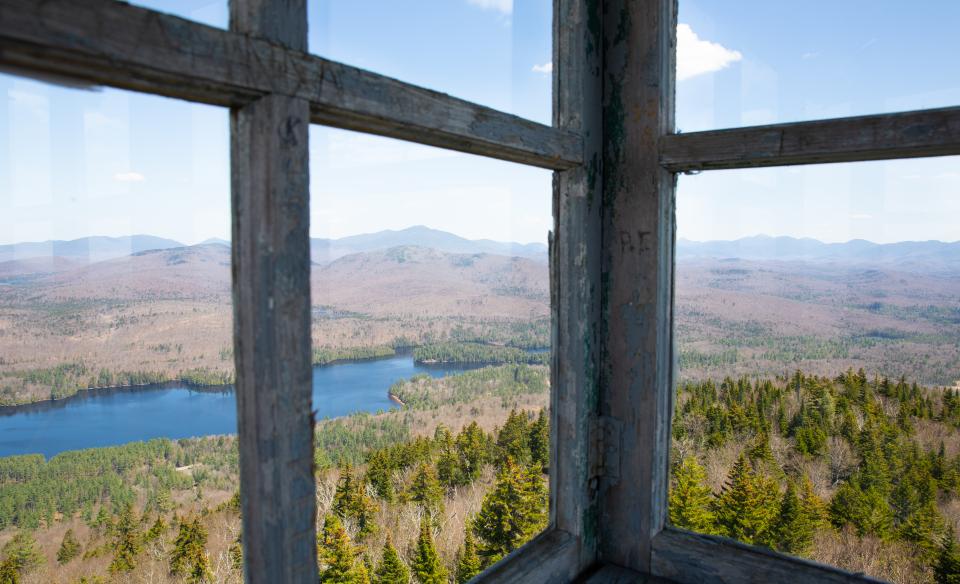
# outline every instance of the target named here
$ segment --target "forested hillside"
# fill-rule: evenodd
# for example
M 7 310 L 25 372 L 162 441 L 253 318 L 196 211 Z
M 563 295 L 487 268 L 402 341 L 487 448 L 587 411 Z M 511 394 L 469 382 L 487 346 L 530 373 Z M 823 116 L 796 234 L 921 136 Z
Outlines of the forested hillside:
M 546 368 L 516 365 L 482 369 L 440 379 L 417 377 L 394 387 L 411 402 L 403 409 L 377 415 L 364 414 L 322 421 L 317 424 L 315 456 L 318 488 L 318 553 L 325 582 L 438 582 L 441 574 L 460 583 L 539 532 L 546 525 L 549 431 L 545 409 L 548 385 Z M 172 441 L 165 440 L 65 453 L 45 461 L 40 455 L 0 458 L 0 582 L 150 582 L 242 582 L 237 486 L 237 450 L 234 436 Z M 400 574 L 414 579 L 389 579 Z
M 721 535 L 899 582 L 947 582 L 945 570 L 957 577 L 958 557 L 954 549 L 954 531 L 960 518 L 960 398 L 955 391 L 924 388 L 904 380 L 869 377 L 861 370 L 830 378 L 807 375 L 799 371 L 788 379 L 708 381 L 681 385 L 673 428 L 674 446 L 670 518 L 675 525 L 702 532 Z

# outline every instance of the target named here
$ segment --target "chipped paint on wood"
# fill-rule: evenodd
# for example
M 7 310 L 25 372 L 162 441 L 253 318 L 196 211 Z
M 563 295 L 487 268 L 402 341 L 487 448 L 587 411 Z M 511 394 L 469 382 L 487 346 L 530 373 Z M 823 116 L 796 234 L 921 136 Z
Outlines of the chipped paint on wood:
M 650 571 L 651 538 L 663 528 L 666 513 L 670 416 L 672 404 L 672 309 L 674 228 L 672 175 L 659 166 L 658 141 L 672 129 L 673 93 L 672 55 L 676 8 L 674 0 L 609 0 L 605 3 L 603 99 L 603 234 L 601 414 L 611 431 L 604 433 L 603 455 L 611 459 L 600 478 L 600 560 L 642 572 Z
M 554 426 L 552 450 L 557 464 L 551 465 L 551 510 L 554 528 L 576 535 L 579 545 L 577 560 L 581 571 L 593 564 L 597 556 L 596 450 L 591 447 L 591 426 L 595 423 L 599 399 L 599 336 L 601 225 L 601 150 L 600 27 L 602 3 L 596 0 L 556 0 L 554 4 L 554 126 L 582 136 L 583 159 L 591 164 L 556 173 L 554 180 L 554 236 L 551 257 L 551 281 L 554 292 L 553 313 L 552 411 Z

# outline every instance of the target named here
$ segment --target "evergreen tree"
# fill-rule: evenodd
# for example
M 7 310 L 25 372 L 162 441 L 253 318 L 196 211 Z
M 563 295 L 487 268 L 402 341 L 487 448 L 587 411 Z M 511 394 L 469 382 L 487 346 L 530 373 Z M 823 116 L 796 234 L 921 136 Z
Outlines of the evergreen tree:
M 754 472 L 745 456 L 741 455 L 732 469 L 720 494 L 714 502 L 714 510 L 721 533 L 748 544 L 771 545 L 773 538 L 772 527 L 779 510 L 779 489 L 774 481 L 764 475 Z
M 480 511 L 473 522 L 473 531 L 481 542 L 480 554 L 484 559 L 484 565 L 490 565 L 528 540 L 546 526 L 547 500 L 548 494 L 539 466 L 525 469 L 507 458 L 499 472 L 494 487 L 484 498 Z
M 675 484 L 670 493 L 669 502 L 669 519 L 673 525 L 701 533 L 710 534 L 716 534 L 716 519 L 711 507 L 712 495 L 710 488 L 706 484 L 706 473 L 693 456 L 686 456 L 675 468 L 674 476 Z
M 40 566 L 45 560 L 32 533 L 21 529 L 3 547 L 2 552 L 5 562 L 9 562 L 12 570 L 17 573 L 17 578 Z
M 0 584 L 20 584 L 21 580 L 20 573 L 13 558 L 8 558 L 1 563 L 0 564 Z
M 347 463 L 342 469 L 334 497 L 333 510 L 340 518 L 351 518 L 356 521 L 359 537 L 363 538 L 375 532 L 376 526 L 373 517 L 377 508 L 367 493 L 364 481 L 354 478 L 352 466 Z
M 529 445 L 531 456 L 531 460 L 534 464 L 538 464 L 545 470 L 549 468 L 550 438 L 550 434 L 549 423 L 545 413 L 545 409 L 541 409 L 535 422 L 530 426 Z
M 240 571 L 243 569 L 244 561 L 243 563 L 242 533 L 239 533 L 231 545 L 228 551 L 231 561 L 231 566 L 233 570 Z
M 394 468 L 389 454 L 383 449 L 378 449 L 371 454 L 368 460 L 368 465 L 366 475 L 367 482 L 371 485 L 377 497 L 389 503 L 393 502 L 395 498 L 395 487 L 393 478 Z
M 529 464 L 531 458 L 528 437 L 528 425 L 526 413 L 518 412 L 514 409 L 510 413 L 505 423 L 497 435 L 498 466 L 502 466 L 508 458 L 521 465 Z
M 461 480 L 463 484 L 471 484 L 479 478 L 484 464 L 488 461 L 488 443 L 487 436 L 474 420 L 459 433 L 455 441 L 461 466 L 460 471 Z
M 79 554 L 81 550 L 81 546 L 76 538 L 72 529 L 68 529 L 63 538 L 57 553 L 57 562 L 61 565 L 67 564 Z
M 174 543 L 174 548 L 171 554 L 170 563 L 170 572 L 174 575 L 183 575 L 192 584 L 202 584 L 212 580 L 212 573 L 208 555 L 205 548 L 209 535 L 197 516 L 192 519 L 185 519 L 180 522 L 179 531 Z
M 943 537 L 936 563 L 934 566 L 934 579 L 937 584 L 960 584 L 960 554 L 956 548 L 955 537 L 952 526 Z
M 850 480 L 840 485 L 830 502 L 830 514 L 832 523 L 839 528 L 850 524 L 860 536 L 867 535 L 875 535 L 882 538 L 890 537 L 893 529 L 894 518 L 888 499 L 878 487 L 872 487 L 865 490 L 861 488 L 858 481 Z
M 443 510 L 444 489 L 440 484 L 433 466 L 427 463 L 422 463 L 414 476 L 407 495 L 408 500 L 419 504 L 429 514 L 434 516 Z
M 428 517 L 426 513 L 421 520 L 420 533 L 415 547 L 413 559 L 411 563 L 412 572 L 419 584 L 447 584 L 447 572 L 436 550 Z
M 937 556 L 940 541 L 942 541 L 944 522 L 934 501 L 930 500 L 925 503 L 918 509 L 907 517 L 905 521 L 899 527 L 900 536 L 903 540 L 914 542 L 920 550 L 922 555 L 930 561 Z
M 323 530 L 318 542 L 318 555 L 322 565 L 320 583 L 341 584 L 369 584 L 369 575 L 366 568 L 362 562 L 358 560 L 358 552 L 351 543 L 348 535 L 337 515 L 328 515 L 325 519 Z
M 456 584 L 464 584 L 481 572 L 482 568 L 481 560 L 477 552 L 477 547 L 471 532 L 472 527 L 468 523 L 466 532 L 464 542 L 457 554 L 457 559 L 455 579 Z
M 136 557 L 142 549 L 141 538 L 133 517 L 132 505 L 127 505 L 121 513 L 114 529 L 114 540 L 113 545 L 114 557 L 108 569 L 111 574 L 130 572 L 136 567 Z
M 439 453 L 436 462 L 437 474 L 439 482 L 448 489 L 464 483 L 461 477 L 461 466 L 453 437 L 450 432 L 446 427 L 441 425 L 437 429 L 435 439 Z
M 334 495 L 332 511 L 341 518 L 351 517 L 356 507 L 356 498 L 358 491 L 356 482 L 354 478 L 352 465 L 346 463 L 340 466 L 340 474 Z
M 388 535 L 384 545 L 381 560 L 374 574 L 373 584 L 410 584 L 410 573 L 407 567 L 403 562 L 393 545 L 390 536 Z
M 780 505 L 779 516 L 776 527 L 776 547 L 781 551 L 797 555 L 803 555 L 808 553 L 813 542 L 815 527 L 813 519 L 806 511 L 793 482 L 788 483 Z
M 799 495 L 802 512 L 806 515 L 815 531 L 826 526 L 828 522 L 828 511 L 826 506 L 814 490 L 813 484 L 807 475 L 803 474 L 800 485 L 800 490 Z
M 163 517 L 158 515 L 155 521 L 151 526 L 144 537 L 145 541 L 154 541 L 159 539 L 167 530 L 168 526 Z

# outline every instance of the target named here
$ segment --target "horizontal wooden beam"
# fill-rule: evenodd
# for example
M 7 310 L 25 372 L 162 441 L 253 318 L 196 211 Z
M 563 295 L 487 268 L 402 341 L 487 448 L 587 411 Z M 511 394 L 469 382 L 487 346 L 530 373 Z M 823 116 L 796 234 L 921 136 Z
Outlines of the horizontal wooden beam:
M 585 574 L 577 581 L 583 584 L 675 584 L 666 580 L 610 564 L 598 565 L 590 574 Z
M 582 163 L 581 139 L 575 134 L 403 82 L 248 36 L 111 0 L 0 0 L 0 67 L 52 79 L 63 78 L 223 106 L 241 107 L 266 94 L 280 94 L 308 100 L 313 122 L 556 170 L 570 169 Z
M 573 582 L 581 572 L 579 538 L 567 532 L 553 528 L 542 533 L 495 564 L 471 580 L 471 584 L 540 584 L 544 582 Z
M 960 107 L 740 128 L 669 135 L 661 139 L 660 160 L 663 167 L 675 172 L 703 170 L 878 160 L 900 158 L 960 155 Z
M 841 569 L 751 546 L 726 538 L 704 535 L 667 527 L 653 538 L 653 559 L 651 569 L 653 575 L 680 583 L 726 584 L 732 582 L 762 582 L 770 584 L 879 584 L 883 582 L 860 574 L 851 573 Z

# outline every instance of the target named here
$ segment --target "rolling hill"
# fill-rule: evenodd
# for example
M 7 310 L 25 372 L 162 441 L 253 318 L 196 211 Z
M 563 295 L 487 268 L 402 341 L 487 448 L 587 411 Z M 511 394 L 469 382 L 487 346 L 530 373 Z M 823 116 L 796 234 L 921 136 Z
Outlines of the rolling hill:
M 960 272 L 960 241 L 950 243 L 938 241 L 909 241 L 886 244 L 879 244 L 863 240 L 853 240 L 843 243 L 827 243 L 808 238 L 774 237 L 760 235 L 729 241 L 709 241 L 701 242 L 679 239 L 677 243 L 677 259 L 701 258 L 792 261 L 823 262 L 883 266 L 925 271 L 945 271 Z
M 448 253 L 474 254 L 482 253 L 530 258 L 546 262 L 547 247 L 543 243 L 530 243 L 500 242 L 487 239 L 471 240 L 446 232 L 423 226 L 414 226 L 401 230 L 389 230 L 334 239 L 311 238 L 311 256 L 314 262 L 325 264 L 350 254 L 382 250 L 400 246 L 413 246 L 429 248 Z M 147 251 L 186 247 L 183 243 L 170 239 L 146 235 L 135 235 L 122 237 L 92 236 L 68 241 L 54 240 L 39 242 L 25 242 L 0 245 L 0 264 L 10 261 L 53 257 L 93 263 Z M 218 244 L 229 247 L 230 241 L 218 238 L 210 238 L 197 245 Z

